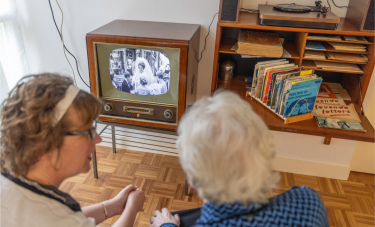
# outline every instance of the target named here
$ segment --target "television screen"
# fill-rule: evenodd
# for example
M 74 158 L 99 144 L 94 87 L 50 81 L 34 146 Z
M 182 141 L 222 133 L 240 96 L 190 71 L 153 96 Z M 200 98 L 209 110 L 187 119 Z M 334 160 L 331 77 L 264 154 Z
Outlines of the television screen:
M 97 81 L 98 85 L 97 90 L 103 100 L 120 100 L 141 103 L 154 103 L 172 105 L 176 105 L 178 100 L 180 61 L 180 50 L 176 48 L 158 47 L 137 45 L 123 44 L 95 43 L 96 66 L 98 74 Z
M 170 82 L 170 61 L 166 54 L 155 50 L 143 49 L 120 48 L 114 50 L 110 53 L 109 66 L 110 73 L 112 84 L 118 90 L 138 95 L 160 95 L 164 94 L 169 90 Z

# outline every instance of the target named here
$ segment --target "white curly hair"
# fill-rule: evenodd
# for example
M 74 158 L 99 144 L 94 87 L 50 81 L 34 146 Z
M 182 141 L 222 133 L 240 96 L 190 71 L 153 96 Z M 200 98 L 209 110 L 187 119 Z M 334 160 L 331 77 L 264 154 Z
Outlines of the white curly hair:
M 234 93 L 226 91 L 218 91 L 211 97 L 204 97 L 198 101 L 185 113 L 180 122 L 178 129 L 179 136 L 177 143 L 181 165 L 188 177 L 189 183 L 197 190 L 200 197 L 208 201 L 218 204 L 240 202 L 244 204 L 255 203 L 266 203 L 269 191 L 276 187 L 279 180 L 279 174 L 271 169 L 271 162 L 275 155 L 273 138 L 267 127 L 260 117 L 254 112 L 249 104 Z

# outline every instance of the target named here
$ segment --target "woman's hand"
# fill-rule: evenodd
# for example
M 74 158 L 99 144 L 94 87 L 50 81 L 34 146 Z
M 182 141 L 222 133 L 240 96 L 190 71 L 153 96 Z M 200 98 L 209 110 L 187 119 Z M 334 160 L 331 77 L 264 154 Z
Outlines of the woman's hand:
M 137 188 L 136 190 L 132 191 L 128 194 L 128 198 L 127 198 L 125 210 L 123 212 L 120 217 L 112 227 L 130 227 L 134 225 L 134 223 L 137 213 L 141 210 L 142 210 L 145 199 L 145 195 L 143 191 L 141 189 Z
M 129 185 L 123 189 L 113 198 L 109 200 L 108 201 L 108 202 L 113 208 L 114 215 L 121 215 L 124 210 L 128 200 L 129 193 L 133 191 L 137 190 L 137 187 L 132 185 Z M 106 205 L 106 202 L 105 203 Z
M 141 210 L 142 210 L 144 202 L 145 202 L 145 195 L 143 191 L 139 188 L 138 188 L 134 191 L 130 192 L 129 196 L 128 194 L 128 199 L 126 205 L 126 209 L 131 209 L 134 211 L 138 212 Z
M 180 219 L 178 214 L 175 214 L 173 217 L 172 215 L 168 210 L 167 208 L 163 208 L 162 210 L 162 214 L 159 210 L 157 210 L 154 212 L 154 216 L 150 218 L 151 227 L 158 227 L 165 223 L 170 223 L 174 224 L 178 226 L 180 225 Z

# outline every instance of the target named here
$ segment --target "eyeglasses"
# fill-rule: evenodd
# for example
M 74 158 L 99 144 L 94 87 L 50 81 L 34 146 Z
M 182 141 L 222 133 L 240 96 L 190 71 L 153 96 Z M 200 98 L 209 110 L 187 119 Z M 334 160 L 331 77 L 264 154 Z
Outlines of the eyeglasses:
M 90 135 L 91 140 L 94 141 L 94 140 L 96 133 L 97 123 L 94 119 L 93 125 L 94 126 L 86 131 L 78 131 L 68 132 L 64 135 L 72 136 L 81 135 Z

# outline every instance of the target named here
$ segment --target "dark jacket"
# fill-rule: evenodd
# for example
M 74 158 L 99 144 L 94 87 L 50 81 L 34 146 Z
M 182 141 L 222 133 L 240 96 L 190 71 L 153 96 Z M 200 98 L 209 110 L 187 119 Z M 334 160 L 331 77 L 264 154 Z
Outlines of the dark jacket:
M 251 204 L 247 206 L 239 203 L 229 204 L 215 204 L 210 202 L 203 205 L 200 218 L 195 223 L 194 227 L 226 227 L 230 226 L 236 227 L 245 226 L 250 227 L 273 226 L 290 226 L 319 227 L 328 227 L 329 225 L 327 212 L 321 199 L 318 193 L 311 189 L 305 186 L 300 187 L 294 187 L 284 193 L 271 198 L 268 203 L 262 204 Z M 169 223 L 161 225 L 161 227 L 175 227 L 177 226 Z
M 121 88 L 122 91 L 130 93 L 131 88 L 126 79 L 125 79 L 122 84 L 122 90 Z

